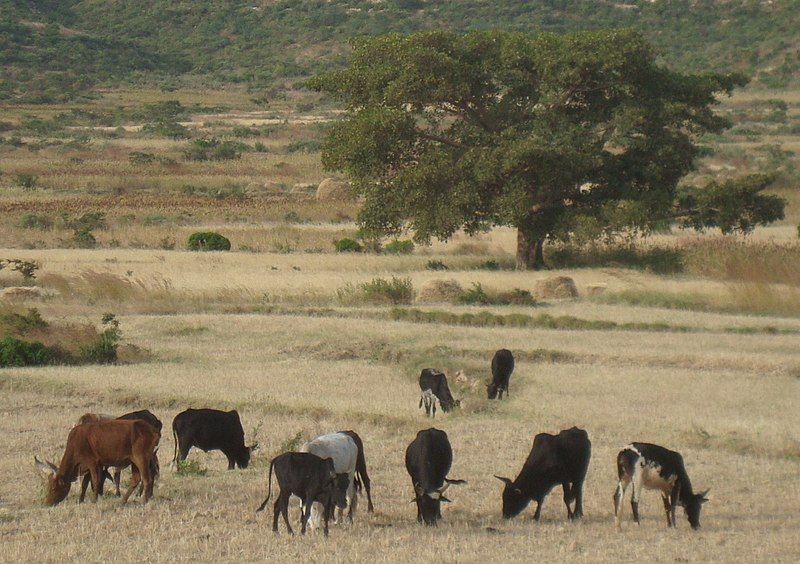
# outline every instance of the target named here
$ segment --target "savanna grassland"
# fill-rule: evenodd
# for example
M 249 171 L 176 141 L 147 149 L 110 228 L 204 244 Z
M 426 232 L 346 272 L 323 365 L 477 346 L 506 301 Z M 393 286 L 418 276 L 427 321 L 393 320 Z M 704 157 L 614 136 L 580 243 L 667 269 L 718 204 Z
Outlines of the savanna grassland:
M 774 190 L 788 200 L 787 219 L 743 239 L 665 231 L 646 240 L 547 249 L 551 272 L 513 271 L 514 233 L 504 230 L 416 247 L 411 254 L 335 253 L 333 240 L 356 236 L 357 202 L 316 200 L 315 189 L 326 176 L 318 157 L 321 132 L 336 112 L 321 100 L 293 91 L 280 92 L 267 107 L 242 89 L 206 93 L 109 90 L 93 101 L 67 106 L 4 106 L 0 115 L 0 258 L 37 262 L 35 279 L 4 269 L 0 274 L 3 315 L 35 309 L 54 326 L 98 325 L 104 313 L 116 313 L 123 342 L 139 351 L 112 365 L 61 365 L 0 369 L 0 533 L 3 560 L 240 560 L 306 558 L 324 553 L 333 560 L 505 560 L 509 559 L 795 561 L 800 557 L 800 435 L 800 267 L 798 173 L 800 98 L 796 92 L 744 92 L 721 106 L 736 124 L 727 134 L 711 140 L 692 182 L 743 172 L 778 171 Z M 34 453 L 58 462 L 70 426 L 83 412 L 118 413 L 148 408 L 169 425 L 173 416 L 191 405 L 239 409 L 248 441 L 261 443 L 250 469 L 229 472 L 220 453 L 190 453 L 195 469 L 182 476 L 167 469 L 174 448 L 171 433 L 165 431 L 159 452 L 163 471 L 151 505 L 134 500 L 125 508 L 113 496 L 79 506 L 73 494 L 57 508 L 43 508 L 43 485 L 32 464 Z M 354 428 L 364 439 L 377 513 L 368 516 L 363 497 L 354 524 L 333 526 L 329 539 L 271 534 L 271 515 L 253 513 L 265 495 L 269 458 L 323 432 Z M 586 519 L 569 524 L 557 489 L 545 503 L 542 522 L 534 524 L 531 510 L 509 522 L 500 517 L 501 483 L 491 475 L 516 476 L 537 433 L 574 426 L 587 428 L 594 447 L 585 492 Z M 680 516 L 677 530 L 666 530 L 658 493 L 647 491 L 642 500 L 643 523 L 635 528 L 626 503 L 623 531 L 614 531 L 611 498 L 616 481 L 614 459 L 619 448 L 634 440 L 657 442 L 682 453 L 696 489 L 712 488 L 698 533 Z M 402 455 L 417 431 L 433 424 L 447 431 L 455 452 L 451 475 L 470 484 L 451 488 L 439 529 L 418 527 Z M 463 409 L 428 422 L 417 408 L 419 369 L 429 366 L 446 370 Z M 488 402 L 484 396 L 491 355 L 504 346 L 518 357 L 508 402 Z M 194 231 L 219 231 L 232 242 L 232 252 L 196 253 L 182 250 Z M 572 277 L 579 296 L 566 299 L 536 293 L 538 280 L 558 275 Z M 452 281 L 457 293 L 436 293 L 437 281 Z

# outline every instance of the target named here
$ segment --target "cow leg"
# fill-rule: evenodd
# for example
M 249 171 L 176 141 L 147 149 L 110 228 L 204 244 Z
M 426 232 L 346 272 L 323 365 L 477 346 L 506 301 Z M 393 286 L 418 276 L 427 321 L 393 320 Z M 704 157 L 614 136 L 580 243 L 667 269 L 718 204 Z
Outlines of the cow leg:
M 668 528 L 672 527 L 671 514 L 671 504 L 670 495 L 662 492 L 662 500 L 665 510 Z
M 234 470 L 235 468 L 235 460 L 231 456 L 226 454 L 226 455 L 228 459 L 228 470 Z
M 572 487 L 575 500 L 575 510 L 573 514 L 575 519 L 583 517 L 583 494 L 582 490 L 583 486 L 583 480 L 579 481 L 580 482 L 573 483 Z
M 540 517 L 542 502 L 537 500 L 537 504 L 534 516 L 534 520 L 538 522 L 540 519 Z
M 113 482 L 115 486 L 115 494 L 118 498 L 121 496 L 120 485 L 122 469 L 120 468 L 116 468 L 114 474 L 113 478 Z
M 187 439 L 179 436 L 178 439 L 179 443 L 178 456 L 177 461 L 185 461 L 191 448 L 191 442 Z
M 568 520 L 573 520 L 574 514 L 572 510 L 570 505 L 574 498 L 570 482 L 566 482 L 562 484 L 563 494 L 563 500 L 566 506 L 568 514 Z
M 676 527 L 676 521 L 675 517 L 676 509 L 680 496 L 681 485 L 678 482 L 674 487 L 671 493 L 670 500 L 670 509 L 669 516 L 671 519 L 672 527 Z
M 622 503 L 625 493 L 630 481 L 626 476 L 623 476 L 618 483 L 617 487 L 613 496 L 614 506 L 615 523 L 617 528 L 620 528 L 621 522 L 620 524 L 622 509 Z
M 125 493 L 122 497 L 122 505 L 126 504 L 131 494 L 135 490 L 139 483 L 141 478 L 139 473 L 133 473 L 131 478 L 131 482 L 128 488 Z
M 501 400 L 503 399 L 503 389 L 501 386 L 498 391 L 498 399 Z
M 348 493 L 348 500 L 349 504 L 348 513 L 348 519 L 351 524 L 353 523 L 353 517 L 356 510 L 358 501 L 358 497 L 356 492 L 355 485 L 351 476 L 351 481 Z
M 91 480 L 93 489 L 92 502 L 96 503 L 98 498 L 100 487 L 101 489 L 101 480 L 103 477 L 103 470 L 102 466 L 97 465 L 89 469 L 91 476 Z
M 301 527 L 301 534 L 305 535 L 308 522 L 311 516 L 311 512 L 314 500 L 308 496 L 304 502 L 306 508 L 302 518 Z
M 85 498 L 85 494 L 91 478 L 89 472 L 83 475 L 80 494 L 79 499 L 79 503 L 83 502 Z
M 293 531 L 290 524 L 288 514 L 288 509 L 290 493 L 284 495 L 282 491 L 278 501 L 280 502 L 280 510 L 282 514 L 288 531 L 290 535 L 294 535 Z M 276 520 L 275 529 L 277 532 L 277 522 Z
M 273 532 L 277 534 L 278 532 L 278 521 L 280 516 L 281 510 L 280 501 L 280 497 L 279 495 L 274 504 L 273 527 Z

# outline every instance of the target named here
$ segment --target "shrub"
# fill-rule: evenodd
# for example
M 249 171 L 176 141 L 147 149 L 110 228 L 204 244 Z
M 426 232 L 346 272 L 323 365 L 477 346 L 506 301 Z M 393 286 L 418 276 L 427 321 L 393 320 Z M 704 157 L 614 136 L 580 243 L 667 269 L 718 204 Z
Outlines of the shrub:
M 145 124 L 142 129 L 144 132 L 159 136 L 166 137 L 173 139 L 189 138 L 189 132 L 187 128 L 175 120 L 165 119 L 152 123 Z
M 26 314 L 22 314 L 14 312 L 0 313 L 0 330 L 4 333 L 10 333 L 18 335 L 23 335 L 29 331 L 48 328 L 48 324 L 42 317 L 37 309 L 31 307 Z
M 448 268 L 446 264 L 440 260 L 429 260 L 426 264 L 426 269 L 435 271 L 448 270 Z
M 106 217 L 104 212 L 87 212 L 77 218 L 68 221 L 67 226 L 77 231 L 87 229 L 85 230 L 106 229 L 107 225 Z
M 493 271 L 497 271 L 501 269 L 500 265 L 497 261 L 493 260 L 488 260 L 478 265 L 478 268 L 481 269 Z
M 190 235 L 187 245 L 188 250 L 197 251 L 229 251 L 231 248 L 230 240 L 220 234 L 213 232 L 198 232 Z
M 21 228 L 29 229 L 48 230 L 52 228 L 54 223 L 51 217 L 43 214 L 28 213 L 23 215 L 19 224 Z
M 362 245 L 353 239 L 348 238 L 344 238 L 334 242 L 336 252 L 361 252 L 363 249 Z
M 299 215 L 296 211 L 289 211 L 284 217 L 284 221 L 288 223 L 301 223 L 302 221 L 301 217 Z
M 414 250 L 414 243 L 410 240 L 395 240 L 383 246 L 383 252 L 391 254 L 411 254 Z
M 495 304 L 500 305 L 519 305 L 532 306 L 537 304 L 537 301 L 531 293 L 532 292 L 522 289 L 516 288 L 508 292 L 499 293 L 495 300 Z
M 18 272 L 27 280 L 35 278 L 35 273 L 40 267 L 39 263 L 35 261 L 29 261 L 21 259 L 0 259 L 0 270 L 8 267 L 10 270 Z
M 227 141 L 221 141 L 215 138 L 208 139 L 197 139 L 191 142 L 188 148 L 183 151 L 184 158 L 187 160 L 202 161 L 217 160 L 231 160 L 240 158 L 243 151 L 247 146 L 239 142 Z
M 41 366 L 50 363 L 53 355 L 50 349 L 38 341 L 24 341 L 14 337 L 8 336 L 0 341 L 0 367 L 8 367 Z
M 337 290 L 337 296 L 340 302 L 347 304 L 352 304 L 362 302 L 373 304 L 410 304 L 416 296 L 411 279 L 392 277 L 391 280 L 376 278 L 369 282 L 363 283 L 355 287 L 351 283 Z
M 128 158 L 131 164 L 139 165 L 152 164 L 157 160 L 155 154 L 143 152 L 136 151 L 129 153 Z
M 18 186 L 26 190 L 32 190 L 37 186 L 38 182 L 38 177 L 32 174 L 26 173 L 19 173 L 14 176 L 14 183 Z
M 106 313 L 102 319 L 102 323 L 105 328 L 100 334 L 96 340 L 88 345 L 81 348 L 80 353 L 81 360 L 85 362 L 99 364 L 111 364 L 117 361 L 117 348 L 118 344 L 121 339 L 121 333 L 119 329 L 119 323 L 114 314 Z
M 457 303 L 468 305 L 488 305 L 492 303 L 492 301 L 482 287 L 481 283 L 473 283 L 473 287 L 461 294 L 457 299 Z
M 89 228 L 81 228 L 75 230 L 73 236 L 73 242 L 76 247 L 86 249 L 95 248 L 97 245 L 97 241 Z
M 205 476 L 207 473 L 207 469 L 201 465 L 198 460 L 179 460 L 176 467 L 178 476 Z

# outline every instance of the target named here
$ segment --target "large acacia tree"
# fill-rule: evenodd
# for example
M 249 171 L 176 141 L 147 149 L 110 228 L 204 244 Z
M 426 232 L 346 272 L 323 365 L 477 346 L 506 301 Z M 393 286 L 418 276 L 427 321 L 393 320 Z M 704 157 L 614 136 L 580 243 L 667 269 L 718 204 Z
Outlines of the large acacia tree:
M 600 236 L 647 230 L 664 219 L 684 222 L 693 228 L 720 227 L 725 231 L 743 230 L 783 217 L 783 200 L 762 194 L 770 179 L 756 176 L 699 189 L 678 189 L 679 180 L 691 170 L 698 153 L 697 139 L 706 132 L 720 132 L 729 124 L 712 111 L 717 96 L 745 83 L 741 76 L 716 74 L 686 75 L 660 65 L 652 48 L 639 33 L 625 30 L 537 36 L 502 32 L 476 32 L 460 35 L 443 31 L 355 39 L 349 67 L 312 78 L 308 85 L 343 100 L 346 110 L 343 118 L 332 125 L 322 152 L 324 166 L 349 175 L 355 192 L 366 198 L 358 220 L 370 233 L 385 235 L 410 230 L 417 241 L 449 237 L 461 228 L 472 234 L 501 224 L 518 229 L 517 263 L 519 268 L 542 266 L 545 240 L 566 240 L 579 230 L 590 230 Z

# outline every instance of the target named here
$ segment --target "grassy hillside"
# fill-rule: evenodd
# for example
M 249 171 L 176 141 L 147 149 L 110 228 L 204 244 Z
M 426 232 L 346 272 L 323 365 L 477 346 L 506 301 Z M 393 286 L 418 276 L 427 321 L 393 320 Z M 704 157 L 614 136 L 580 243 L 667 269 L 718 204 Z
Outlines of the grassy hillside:
M 58 2 L 22 2 L 5 0 L 0 6 L 0 66 L 13 69 L 8 83 L 26 82 L 22 70 L 56 72 L 94 82 L 123 77 L 160 81 L 164 75 L 200 74 L 226 82 L 269 83 L 276 79 L 303 76 L 345 61 L 348 39 L 356 35 L 436 29 L 502 28 L 531 33 L 546 31 L 560 32 L 613 27 L 632 27 L 642 30 L 662 52 L 666 62 L 691 70 L 740 70 L 752 75 L 767 87 L 780 87 L 798 82 L 800 62 L 796 29 L 800 28 L 800 4 L 799 0 L 707 2 L 676 1 L 588 2 L 581 0 L 553 0 L 538 2 L 469 0 L 445 3 L 416 0 L 389 0 L 380 3 L 351 0 L 297 0 L 234 2 L 218 0 L 172 2 L 164 0 L 89 0 Z M 34 26 L 31 22 L 64 25 Z

